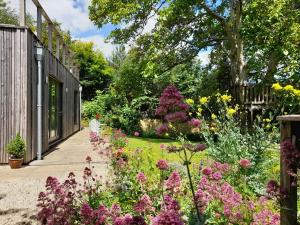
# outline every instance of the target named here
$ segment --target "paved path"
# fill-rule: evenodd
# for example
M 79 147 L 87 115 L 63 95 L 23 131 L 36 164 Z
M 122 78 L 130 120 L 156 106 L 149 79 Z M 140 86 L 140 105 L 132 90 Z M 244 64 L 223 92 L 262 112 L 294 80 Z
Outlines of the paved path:
M 52 152 L 45 156 L 42 161 L 33 161 L 28 166 L 15 170 L 11 170 L 8 165 L 0 166 L 0 225 L 22 225 L 37 224 L 35 219 L 37 198 L 40 191 L 44 190 L 45 181 L 48 176 L 53 176 L 57 177 L 61 180 L 67 177 L 72 170 L 79 179 L 81 179 L 83 170 L 86 165 L 85 159 L 87 155 L 91 156 L 93 160 L 92 164 L 96 173 L 103 176 L 104 178 L 108 171 L 108 160 L 102 155 L 97 154 L 97 152 L 92 150 L 92 146 L 89 142 L 89 129 L 86 128 L 72 136 L 54 148 Z

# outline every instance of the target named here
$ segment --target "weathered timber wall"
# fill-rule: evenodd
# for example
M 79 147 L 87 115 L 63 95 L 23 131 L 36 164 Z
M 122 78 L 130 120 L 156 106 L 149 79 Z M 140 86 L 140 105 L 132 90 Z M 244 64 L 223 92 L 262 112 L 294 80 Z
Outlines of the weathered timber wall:
M 0 26 L 0 88 L 0 119 L 0 163 L 7 163 L 8 157 L 5 151 L 5 147 L 10 140 L 19 132 L 26 141 L 27 149 L 25 162 L 28 162 L 36 158 L 37 152 L 37 62 L 35 58 L 35 47 L 38 42 L 37 37 L 27 28 Z M 74 124 L 74 116 L 79 114 L 79 103 L 77 109 L 77 113 L 74 112 L 74 92 L 79 90 L 79 82 L 61 62 L 51 53 L 46 49 L 43 60 L 43 152 L 49 151 L 48 128 L 48 87 L 47 76 L 53 77 L 62 83 L 62 104 L 63 108 L 62 127 L 62 139 L 66 138 L 78 130 L 79 130 L 79 124 Z M 77 98 L 79 102 L 79 94 Z
M 27 59 L 26 55 L 27 51 L 27 30 L 24 28 L 17 29 L 8 27 L 0 28 L 0 96 L 0 163 L 6 163 L 8 160 L 8 156 L 5 151 L 5 148 L 8 142 L 15 136 L 17 132 L 20 132 L 21 136 L 25 139 L 27 143 L 30 143 L 29 136 L 30 131 L 27 126 L 28 118 L 28 108 L 27 93 L 30 85 L 27 76 Z M 31 158 L 31 152 L 27 152 L 26 158 Z

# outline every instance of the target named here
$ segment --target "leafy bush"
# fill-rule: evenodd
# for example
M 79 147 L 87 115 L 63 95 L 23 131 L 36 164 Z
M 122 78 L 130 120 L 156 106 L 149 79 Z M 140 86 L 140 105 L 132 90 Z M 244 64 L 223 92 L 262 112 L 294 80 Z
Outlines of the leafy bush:
M 11 142 L 7 145 L 6 150 L 9 155 L 10 153 L 10 157 L 13 159 L 18 159 L 23 158 L 26 151 L 26 147 L 25 142 L 22 138 L 18 132 L 16 136 L 13 140 L 9 141 Z

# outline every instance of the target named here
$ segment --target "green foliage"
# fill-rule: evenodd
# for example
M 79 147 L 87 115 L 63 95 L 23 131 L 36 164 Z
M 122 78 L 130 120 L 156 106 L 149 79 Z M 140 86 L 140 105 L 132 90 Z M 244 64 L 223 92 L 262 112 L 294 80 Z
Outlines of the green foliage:
M 16 137 L 10 141 L 8 145 L 6 146 L 6 150 L 9 155 L 10 153 L 10 157 L 14 159 L 18 159 L 23 158 L 26 151 L 25 141 L 22 138 L 18 132 L 16 136 Z
M 212 58 L 218 58 L 212 64 L 211 70 L 219 69 L 219 76 L 227 79 L 229 74 L 229 82 L 242 81 L 248 77 L 257 82 L 263 80 L 267 82 L 272 81 L 277 74 L 285 79 L 292 79 L 295 83 L 299 78 L 299 29 L 299 3 L 295 0 L 276 0 L 266 1 L 262 0 L 244 1 L 229 1 L 225 0 L 219 1 L 191 1 L 179 0 L 161 1 L 157 0 L 122 1 L 93 0 L 90 7 L 90 18 L 97 26 L 101 27 L 105 24 L 111 23 L 119 26 L 109 35 L 115 43 L 126 43 L 136 39 L 138 48 L 148 58 L 146 71 L 150 73 L 159 74 L 178 65 L 189 62 L 198 55 L 201 50 L 210 50 Z M 145 26 L 153 17 L 157 20 L 155 26 L 151 31 L 143 32 Z M 226 67 L 221 66 L 224 61 L 230 62 Z M 225 60 L 219 57 L 218 55 L 224 56 Z
M 0 24 L 4 24 L 17 25 L 15 26 L 19 25 L 19 18 L 18 14 L 15 10 L 8 6 L 8 4 L 2 0 L 0 0 Z M 33 27 L 34 23 L 34 21 L 31 15 L 27 14 L 26 17 L 26 25 L 31 28 Z
M 94 46 L 92 42 L 85 42 L 77 41 L 72 45 L 72 49 L 75 55 L 75 60 L 79 66 L 80 70 L 80 76 L 81 84 L 83 88 L 82 95 L 83 100 L 91 100 L 96 94 L 97 90 L 105 91 L 108 87 L 110 83 L 111 79 L 111 69 L 108 64 L 108 63 L 101 52 L 94 50 Z

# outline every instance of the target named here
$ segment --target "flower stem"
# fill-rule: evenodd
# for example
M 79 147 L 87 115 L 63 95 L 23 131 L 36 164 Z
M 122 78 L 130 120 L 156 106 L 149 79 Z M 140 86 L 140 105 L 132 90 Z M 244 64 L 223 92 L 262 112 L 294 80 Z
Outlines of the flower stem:
M 194 189 L 191 175 L 189 165 L 190 160 L 189 162 L 187 155 L 186 150 L 185 148 L 184 150 L 185 162 L 187 170 L 189 181 L 193 197 L 193 199 L 196 210 L 199 223 L 201 222 L 201 218 L 199 210 L 197 204 L 195 193 Z

